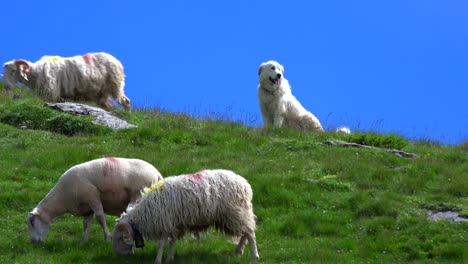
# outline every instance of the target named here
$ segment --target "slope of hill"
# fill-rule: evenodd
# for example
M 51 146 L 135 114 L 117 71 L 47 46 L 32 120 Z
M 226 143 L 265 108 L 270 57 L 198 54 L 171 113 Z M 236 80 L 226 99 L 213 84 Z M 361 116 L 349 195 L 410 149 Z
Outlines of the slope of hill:
M 148 242 L 144 250 L 137 250 L 134 256 L 123 258 L 115 255 L 110 243 L 104 241 L 100 227 L 94 221 L 88 243 L 79 247 L 82 231 L 82 218 L 66 215 L 60 217 L 52 224 L 45 243 L 38 245 L 29 244 L 26 214 L 44 197 L 64 171 L 76 164 L 105 156 L 140 158 L 152 163 L 165 176 L 194 172 L 207 168 L 222 168 L 234 170 L 250 182 L 254 191 L 254 210 L 258 218 L 257 240 L 262 263 L 345 263 L 468 262 L 468 222 L 428 221 L 428 210 L 453 210 L 468 217 L 468 142 L 457 146 L 443 146 L 429 142 L 411 142 L 397 135 L 369 134 L 336 135 L 331 133 L 311 134 L 283 129 L 263 130 L 228 121 L 205 119 L 194 119 L 186 115 L 166 112 L 156 109 L 138 109 L 130 113 L 117 110 L 119 116 L 139 126 L 135 129 L 116 131 L 92 125 L 90 120 L 73 117 L 43 107 L 43 102 L 24 92 L 18 101 L 5 96 L 0 82 L 0 208 L 2 219 L 0 238 L 0 263 L 116 263 L 125 262 L 152 263 L 158 246 L 153 242 Z M 176 247 L 175 263 L 248 263 L 250 258 L 248 247 L 242 259 L 231 256 L 235 246 L 213 230 L 197 239 L 187 235 Z M 347 148 L 320 144 L 333 139 L 342 140 L 389 148 L 395 148 L 418 154 L 419 158 L 402 158 L 391 153 L 374 149 Z M 112 228 L 116 217 L 107 215 L 108 224 Z

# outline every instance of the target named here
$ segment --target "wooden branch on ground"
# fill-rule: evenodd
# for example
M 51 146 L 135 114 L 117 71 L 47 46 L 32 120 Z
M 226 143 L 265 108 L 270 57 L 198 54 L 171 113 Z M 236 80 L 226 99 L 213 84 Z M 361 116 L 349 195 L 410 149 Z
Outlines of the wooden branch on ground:
M 353 147 L 361 148 L 374 149 L 381 150 L 392 153 L 399 157 L 403 157 L 416 158 L 420 156 L 418 155 L 413 153 L 405 152 L 400 150 L 387 148 L 382 148 L 354 143 L 343 141 L 330 140 L 323 143 L 323 144 L 336 146 Z

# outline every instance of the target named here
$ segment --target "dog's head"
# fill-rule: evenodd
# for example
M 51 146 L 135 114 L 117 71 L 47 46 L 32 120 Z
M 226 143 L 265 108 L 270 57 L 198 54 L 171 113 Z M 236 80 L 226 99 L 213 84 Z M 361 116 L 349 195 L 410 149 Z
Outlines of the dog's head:
M 274 91 L 275 90 L 280 86 L 283 79 L 284 72 L 284 68 L 282 65 L 275 61 L 269 61 L 261 64 L 258 70 L 259 82 L 261 83 L 262 87 L 268 90 Z

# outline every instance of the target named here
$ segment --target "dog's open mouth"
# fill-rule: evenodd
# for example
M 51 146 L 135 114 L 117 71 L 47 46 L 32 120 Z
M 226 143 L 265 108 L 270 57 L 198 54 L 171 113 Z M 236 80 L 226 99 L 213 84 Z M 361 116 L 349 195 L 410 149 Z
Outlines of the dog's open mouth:
M 274 79 L 270 77 L 269 76 L 269 80 L 274 84 L 276 85 L 280 85 L 279 84 L 281 80 L 281 78 L 275 79 Z

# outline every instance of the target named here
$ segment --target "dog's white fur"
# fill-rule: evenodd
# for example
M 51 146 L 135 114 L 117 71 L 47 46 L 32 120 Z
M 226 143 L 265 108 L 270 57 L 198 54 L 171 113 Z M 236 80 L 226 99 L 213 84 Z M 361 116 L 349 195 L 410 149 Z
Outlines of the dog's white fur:
M 284 78 L 284 67 L 276 61 L 269 61 L 261 64 L 258 70 L 259 81 L 258 90 L 258 96 L 264 124 L 265 127 L 286 127 L 298 129 L 305 131 L 323 132 L 324 130 L 318 119 L 310 112 L 306 110 L 292 94 L 288 80 Z

